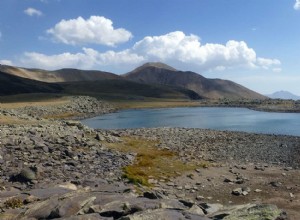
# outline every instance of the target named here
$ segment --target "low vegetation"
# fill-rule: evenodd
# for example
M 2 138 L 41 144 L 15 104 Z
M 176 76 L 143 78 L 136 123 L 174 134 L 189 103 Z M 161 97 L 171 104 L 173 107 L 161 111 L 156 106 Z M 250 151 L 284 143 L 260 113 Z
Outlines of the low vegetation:
M 176 177 L 185 172 L 193 170 L 199 166 L 191 163 L 189 164 L 184 163 L 178 158 L 177 153 L 166 149 L 160 149 L 157 147 L 158 141 L 151 141 L 143 139 L 139 139 L 132 137 L 124 137 L 122 142 L 118 143 L 114 143 L 106 144 L 111 148 L 123 152 L 128 152 L 136 154 L 136 158 L 133 164 L 123 168 L 124 172 L 123 177 L 136 184 L 141 184 L 147 186 L 152 186 L 152 184 L 147 180 L 152 179 L 158 180 L 162 179 L 166 181 L 172 177 Z
M 70 101 L 67 96 L 57 96 L 42 94 L 27 94 L 25 95 L 20 95 L 8 96 L 0 97 L 0 109 L 13 109 L 26 107 L 47 106 L 52 106 L 63 105 L 69 103 Z
M 200 105 L 199 101 L 186 100 L 176 99 L 161 99 L 147 98 L 149 99 L 137 100 L 114 100 L 110 102 L 119 109 L 133 109 L 152 108 L 163 108 L 182 107 L 195 107 Z
M 19 198 L 14 197 L 12 198 L 11 198 L 5 201 L 4 204 L 6 208 L 13 208 L 11 209 L 19 208 L 23 206 L 23 203 L 21 199 Z

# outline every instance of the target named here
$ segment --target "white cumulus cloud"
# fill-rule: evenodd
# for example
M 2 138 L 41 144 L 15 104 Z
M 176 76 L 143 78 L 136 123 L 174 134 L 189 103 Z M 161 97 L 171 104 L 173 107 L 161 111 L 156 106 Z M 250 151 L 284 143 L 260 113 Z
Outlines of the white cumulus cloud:
M 91 16 L 90 18 L 85 20 L 84 18 L 80 17 L 76 19 L 62 20 L 58 23 L 52 28 L 46 31 L 47 33 L 52 35 L 56 41 L 71 45 L 94 44 L 100 44 L 110 46 L 115 46 L 116 44 L 123 43 L 129 40 L 132 36 L 131 32 L 130 32 L 125 29 L 121 28 L 115 29 L 111 20 L 101 16 Z
M 13 65 L 13 62 L 9 60 L 0 60 L 0 64 L 5 65 Z
M 268 69 L 276 65 L 280 65 L 280 61 L 276 59 L 261 58 L 256 56 L 256 52 L 243 41 L 230 40 L 225 45 L 219 44 L 209 43 L 202 45 L 198 36 L 194 35 L 186 35 L 180 31 L 172 32 L 165 35 L 157 36 L 148 36 L 135 44 L 131 51 L 142 56 L 143 56 L 148 60 L 158 60 L 172 64 L 180 63 L 196 67 L 201 71 L 214 70 L 223 70 L 227 68 L 241 67 L 260 68 Z
M 114 71 L 116 66 L 120 67 L 119 72 L 124 72 L 128 71 L 144 62 L 148 62 L 157 61 L 164 62 L 178 69 L 186 70 L 190 70 L 201 73 L 212 71 L 222 71 L 229 69 L 247 68 L 252 70 L 261 69 L 277 72 L 281 71 L 280 67 L 281 63 L 278 59 L 274 59 L 258 57 L 254 49 L 250 48 L 246 42 L 231 40 L 224 44 L 208 43 L 202 45 L 198 36 L 194 35 L 187 35 L 181 31 L 178 31 L 159 36 L 148 36 L 137 42 L 130 48 L 120 51 L 115 51 L 111 50 L 104 52 L 100 52 L 90 48 L 84 48 L 80 53 L 65 53 L 53 55 L 48 55 L 33 52 L 25 53 L 22 60 L 22 64 L 28 66 L 49 69 L 55 69 L 68 67 L 88 69 L 99 69 L 109 71 Z
M 83 52 L 73 54 L 71 53 L 65 53 L 54 55 L 47 55 L 40 53 L 33 52 L 29 52 L 25 53 L 21 61 L 23 65 L 32 67 L 48 69 L 50 70 L 62 68 L 71 68 L 92 69 L 103 68 L 109 66 L 111 67 L 115 65 L 123 65 L 125 66 L 135 64 L 143 61 L 145 59 L 135 54 L 131 54 L 128 49 L 120 52 L 109 51 L 102 53 L 90 48 L 82 48 Z
M 24 13 L 30 16 L 41 16 L 44 14 L 42 12 L 36 9 L 29 7 L 31 8 L 26 8 L 28 9 L 24 10 Z
M 296 0 L 295 4 L 294 5 L 294 9 L 296 10 L 300 10 L 300 0 Z

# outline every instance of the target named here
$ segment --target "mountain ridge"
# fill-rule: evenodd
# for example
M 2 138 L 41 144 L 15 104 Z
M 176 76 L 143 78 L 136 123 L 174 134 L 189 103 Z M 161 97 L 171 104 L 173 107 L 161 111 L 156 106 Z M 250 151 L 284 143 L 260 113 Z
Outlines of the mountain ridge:
M 0 71 L 4 72 L 20 77 L 34 80 L 39 81 L 51 83 L 69 82 L 84 81 L 90 81 L 108 79 L 117 79 L 122 78 L 115 74 L 109 72 L 94 70 L 83 70 L 70 68 L 66 68 L 50 71 L 39 69 L 32 69 L 28 68 L 16 67 L 5 65 L 0 65 Z
M 249 99 L 266 99 L 266 97 L 247 88 L 243 86 L 229 80 L 215 79 L 210 79 L 206 78 L 199 74 L 191 71 L 183 71 L 173 70 L 169 68 L 161 68 L 157 66 L 149 64 L 139 67 L 134 70 L 123 75 L 126 79 L 131 80 L 137 82 L 149 84 L 156 84 L 168 86 L 175 86 L 191 90 L 204 97 L 210 99 L 221 99 L 225 98 L 236 99 L 242 98 Z
M 172 89 L 175 94 L 182 93 L 184 97 L 189 97 L 193 99 L 205 98 L 208 99 L 222 99 L 226 98 L 231 99 L 266 99 L 266 97 L 230 80 L 216 79 L 210 79 L 191 71 L 180 71 L 166 64 L 158 62 L 150 62 L 142 65 L 129 72 L 122 75 L 118 75 L 113 73 L 95 70 L 84 70 L 67 68 L 51 71 L 39 69 L 31 69 L 4 65 L 0 65 L 0 71 L 4 72 L 13 76 L 25 78 L 41 82 L 52 83 L 59 83 L 69 87 L 79 81 L 82 89 L 84 84 L 88 87 L 92 85 L 91 91 L 101 91 L 98 89 L 95 90 L 95 82 L 97 82 L 103 86 L 104 85 L 103 81 L 107 81 L 116 87 L 114 92 L 123 92 L 118 88 L 120 87 L 132 94 L 132 89 L 128 87 L 134 85 L 135 88 L 141 88 L 140 84 L 144 85 L 145 89 L 146 90 L 148 89 L 151 94 L 153 94 L 153 86 L 157 86 L 158 90 L 169 93 Z M 144 96 L 148 91 L 141 91 L 141 89 L 137 89 L 137 92 L 141 92 Z M 89 88 L 84 88 L 85 93 L 86 93 Z M 114 83 L 114 80 L 118 80 L 118 83 Z M 109 88 L 107 92 L 112 92 Z M 75 91 L 73 87 L 71 91 Z M 138 84 L 129 83 L 134 82 Z M 166 96 L 162 94 L 161 96 Z
M 271 94 L 267 95 L 269 97 L 275 99 L 285 99 L 300 100 L 300 96 L 294 94 L 288 91 L 280 90 L 282 91 L 277 91 Z

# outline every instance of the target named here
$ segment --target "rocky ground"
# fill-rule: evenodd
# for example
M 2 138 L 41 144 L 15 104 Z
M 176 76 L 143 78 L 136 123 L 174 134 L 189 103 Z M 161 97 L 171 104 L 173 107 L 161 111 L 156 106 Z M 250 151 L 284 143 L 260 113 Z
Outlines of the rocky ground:
M 171 219 L 296 219 L 300 219 L 300 165 L 300 137 L 264 135 L 196 129 L 168 128 L 123 130 L 110 131 L 89 129 L 77 121 L 50 119 L 64 116 L 80 117 L 96 115 L 113 111 L 112 107 L 106 103 L 87 97 L 72 97 L 71 102 L 63 105 L 42 107 L 29 107 L 14 109 L 0 109 L 0 116 L 20 119 L 21 123 L 16 124 L 0 123 L 0 219 Z M 183 163 L 194 163 L 200 167 L 185 173 L 179 173 L 171 178 L 149 176 L 148 181 L 152 187 L 134 185 L 122 177 L 124 167 L 135 163 L 137 154 L 133 152 L 118 151 L 109 147 L 111 143 L 125 147 L 123 137 L 129 137 L 155 141 L 157 148 L 174 152 Z

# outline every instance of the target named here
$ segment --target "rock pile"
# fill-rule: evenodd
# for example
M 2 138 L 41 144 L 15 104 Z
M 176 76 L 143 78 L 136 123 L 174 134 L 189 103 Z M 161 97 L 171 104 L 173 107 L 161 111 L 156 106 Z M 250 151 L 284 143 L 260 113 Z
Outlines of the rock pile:
M 212 219 L 245 219 L 245 215 L 249 219 L 258 219 L 256 220 L 268 219 L 272 220 L 286 219 L 286 214 L 273 205 L 260 205 L 250 204 L 225 207 L 219 204 L 214 204 L 202 203 L 195 201 L 188 201 L 175 199 L 171 199 L 166 196 L 162 198 L 153 197 L 154 192 L 144 192 L 144 195 L 135 194 L 132 186 L 128 186 L 118 182 L 108 184 L 106 180 L 99 179 L 96 181 L 91 181 L 79 187 L 70 183 L 49 186 L 42 188 L 24 191 L 13 188 L 5 192 L 0 192 L 0 206 L 4 212 L 0 214 L 0 219 L 32 219 L 53 219 L 76 220 L 84 220 L 88 219 L 93 220 L 109 219 L 130 220 L 150 219 L 148 220 L 164 219 L 168 220 L 185 219 L 205 220 Z
M 300 168 L 300 137 L 276 135 L 266 135 L 241 132 L 219 131 L 203 129 L 177 128 L 153 128 L 147 129 L 144 128 L 140 129 L 125 129 L 111 132 L 117 132 L 121 135 L 128 136 L 132 135 L 149 139 L 159 140 L 161 144 L 157 147 L 166 148 L 178 152 L 183 161 L 190 161 L 203 159 L 225 163 L 230 163 L 234 161 L 245 163 L 251 162 L 278 165 L 289 167 Z

